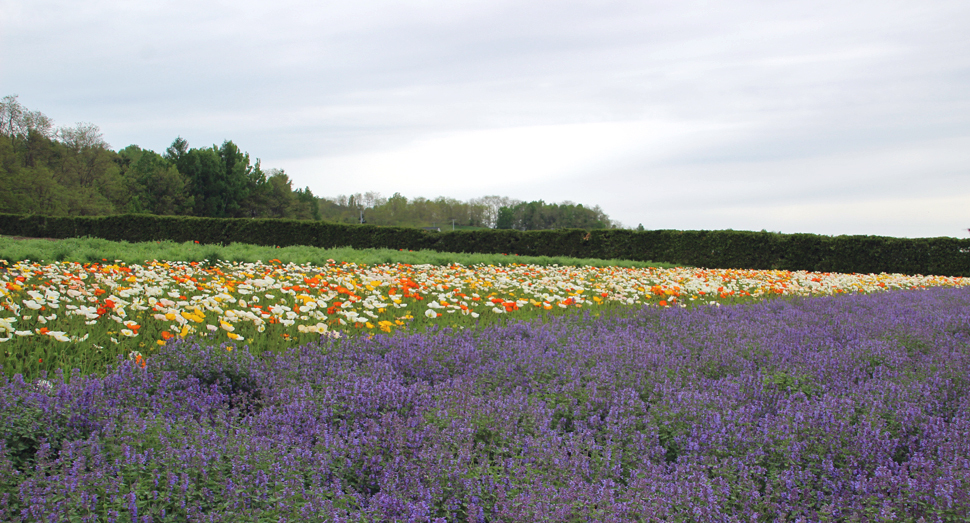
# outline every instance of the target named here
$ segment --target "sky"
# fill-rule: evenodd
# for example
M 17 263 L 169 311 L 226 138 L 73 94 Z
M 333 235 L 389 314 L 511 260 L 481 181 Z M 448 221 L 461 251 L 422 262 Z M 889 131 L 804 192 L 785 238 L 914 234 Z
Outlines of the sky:
M 325 197 L 372 191 L 409 197 L 469 199 L 488 195 L 599 206 L 625 227 L 692 230 L 764 230 L 791 233 L 887 235 L 901 237 L 970 237 L 970 6 L 966 0 L 661 1 L 428 0 L 319 2 L 307 0 L 250 1 L 0 0 L 0 96 L 16 94 L 24 107 L 43 112 L 59 125 L 94 122 L 115 151 L 133 143 L 162 153 L 178 135 L 199 148 L 231 140 L 267 168 L 283 169 L 295 183 Z

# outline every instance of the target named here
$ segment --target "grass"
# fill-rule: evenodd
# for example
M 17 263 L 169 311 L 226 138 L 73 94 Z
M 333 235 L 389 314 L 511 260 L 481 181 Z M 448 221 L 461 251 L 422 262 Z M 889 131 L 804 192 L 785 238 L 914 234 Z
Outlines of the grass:
M 191 242 L 179 243 L 169 241 L 136 243 L 118 242 L 95 238 L 79 238 L 58 240 L 26 239 L 20 240 L 0 236 L 0 260 L 11 262 L 27 260 L 40 262 L 69 261 L 86 263 L 115 262 L 130 264 L 139 264 L 151 260 L 176 260 L 190 262 L 216 261 L 252 262 L 276 259 L 284 263 L 325 265 L 329 259 L 369 265 L 392 263 L 443 265 L 460 264 L 468 266 L 476 264 L 499 265 L 518 263 L 541 265 L 646 268 L 650 267 L 673 268 L 675 264 L 646 261 L 586 259 L 563 257 L 541 257 L 494 254 L 450 253 L 426 250 L 418 251 L 401 251 L 390 249 L 354 249 L 346 246 L 326 249 L 304 246 L 295 246 L 279 248 L 236 243 L 227 246 L 195 244 Z

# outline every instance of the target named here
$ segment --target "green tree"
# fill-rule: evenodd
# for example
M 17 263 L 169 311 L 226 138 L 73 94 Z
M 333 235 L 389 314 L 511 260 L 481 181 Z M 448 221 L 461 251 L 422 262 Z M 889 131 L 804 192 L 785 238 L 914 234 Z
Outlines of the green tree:
M 215 217 L 225 217 L 240 216 L 244 212 L 243 203 L 249 194 L 252 177 L 258 177 L 257 170 L 250 163 L 249 155 L 241 152 L 231 141 L 225 141 L 221 147 L 214 146 L 204 149 L 187 149 L 188 145 L 183 139 L 177 138 L 167 152 L 167 158 L 175 158 L 177 170 L 190 180 L 190 190 L 194 206 L 193 213 L 198 216 Z
M 49 137 L 40 132 L 30 131 L 22 145 L 23 157 L 23 165 L 30 167 L 39 166 L 46 166 L 50 164 L 54 158 L 56 153 L 56 143 Z
M 320 220 L 321 218 L 319 207 L 317 204 L 317 198 L 308 187 L 294 191 L 295 199 L 293 218 L 300 219 L 305 219 Z
M 256 173 L 260 172 L 258 159 L 255 166 L 251 165 L 249 154 L 243 152 L 231 141 L 226 140 L 218 150 L 220 158 L 224 164 L 225 204 L 223 216 L 241 216 L 242 204 L 249 194 L 251 182 L 254 177 L 259 177 Z
M 177 159 L 177 170 L 190 180 L 190 192 L 193 198 L 193 214 L 197 216 L 220 217 L 225 216 L 225 195 L 226 189 L 224 181 L 225 176 L 223 163 L 219 157 L 217 149 L 213 147 L 208 149 L 189 149 Z
M 16 214 L 38 214 L 56 216 L 69 214 L 69 196 L 67 191 L 58 184 L 51 170 L 44 166 L 28 167 L 18 167 L 11 172 L 0 165 L 0 209 L 4 212 Z
M 50 139 L 50 120 L 39 113 L 31 113 L 18 104 L 15 97 L 7 96 L 0 103 L 0 170 L 0 212 L 19 214 L 32 214 L 65 215 L 69 213 L 68 194 L 48 166 L 48 160 L 54 156 L 54 149 L 57 144 Z M 42 129 L 36 129 L 38 119 L 46 122 Z
M 391 226 L 414 226 L 409 215 L 408 202 L 407 198 L 396 192 L 392 196 L 373 208 L 369 213 L 372 223 L 377 224 Z
M 282 171 L 275 171 L 267 180 L 267 203 L 266 207 L 269 212 L 269 217 L 279 218 L 292 217 L 296 200 L 295 196 L 292 189 L 292 183 L 287 175 Z
M 180 215 L 192 213 L 193 208 L 193 198 L 190 193 L 190 184 L 188 179 L 178 171 L 173 162 L 153 151 L 143 150 L 136 145 L 131 145 L 118 152 L 125 178 L 131 194 L 126 211 L 134 213 L 147 213 L 161 215 Z
M 260 168 L 258 162 L 248 179 L 247 184 L 247 195 L 236 214 L 241 217 L 256 218 L 269 216 L 268 203 L 268 197 L 269 187 L 266 175 Z
M 165 158 L 172 162 L 178 164 L 183 155 L 189 151 L 189 143 L 179 135 L 173 142 L 170 147 L 166 149 Z
M 503 206 L 498 209 L 497 218 L 495 228 L 498 229 L 512 229 L 514 224 L 515 214 L 513 208 Z
M 497 222 L 497 228 L 505 228 L 521 230 L 535 230 L 569 228 L 594 229 L 612 228 L 617 226 L 598 206 L 591 209 L 579 204 L 564 202 L 560 204 L 547 204 L 541 200 L 529 202 L 521 202 L 513 207 L 504 206 L 499 209 L 499 216 Z

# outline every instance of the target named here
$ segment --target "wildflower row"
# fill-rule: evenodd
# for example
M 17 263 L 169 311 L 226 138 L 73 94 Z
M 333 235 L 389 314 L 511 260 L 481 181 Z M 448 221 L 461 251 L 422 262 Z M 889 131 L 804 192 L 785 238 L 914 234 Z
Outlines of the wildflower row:
M 843 274 L 782 271 L 543 266 L 529 264 L 450 266 L 394 264 L 362 265 L 330 260 L 326 266 L 283 264 L 278 261 L 247 263 L 150 262 L 130 265 L 105 262 L 101 263 L 15 263 L 0 275 L 0 362 L 8 376 L 17 371 L 31 375 L 42 370 L 102 367 L 123 353 L 140 360 L 142 353 L 187 335 L 204 336 L 215 342 L 244 342 L 270 350 L 349 332 L 393 332 L 414 324 L 474 325 L 481 315 L 516 315 L 525 319 L 547 311 L 620 305 L 685 306 L 696 303 L 715 304 L 775 295 L 827 295 L 925 287 L 967 285 L 970 280 L 957 277 Z

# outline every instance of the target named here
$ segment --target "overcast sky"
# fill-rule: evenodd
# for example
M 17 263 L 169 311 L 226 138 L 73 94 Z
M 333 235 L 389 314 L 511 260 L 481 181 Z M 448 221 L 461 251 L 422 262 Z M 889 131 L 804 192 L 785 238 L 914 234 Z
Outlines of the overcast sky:
M 655 229 L 724 229 L 920 237 L 970 235 L 970 7 L 968 0 L 865 1 L 560 1 L 446 0 L 321 2 L 305 0 L 249 1 L 0 0 L 0 96 L 15 94 L 26 108 L 43 112 L 61 126 L 83 121 L 98 124 L 114 150 L 133 144 L 161 152 L 179 135 L 198 148 L 231 140 L 269 168 L 279 168 L 320 197 L 377 190 L 385 196 L 473 198 L 488 195 L 598 206 L 628 227 Z

